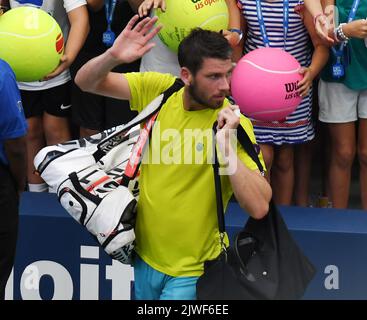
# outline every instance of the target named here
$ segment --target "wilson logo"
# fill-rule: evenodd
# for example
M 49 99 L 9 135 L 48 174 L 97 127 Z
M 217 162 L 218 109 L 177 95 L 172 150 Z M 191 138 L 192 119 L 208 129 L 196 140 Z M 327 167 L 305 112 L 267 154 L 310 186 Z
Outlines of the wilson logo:
M 298 81 L 296 82 L 286 83 L 285 85 L 285 89 L 287 93 L 290 93 L 296 91 L 298 88 Z

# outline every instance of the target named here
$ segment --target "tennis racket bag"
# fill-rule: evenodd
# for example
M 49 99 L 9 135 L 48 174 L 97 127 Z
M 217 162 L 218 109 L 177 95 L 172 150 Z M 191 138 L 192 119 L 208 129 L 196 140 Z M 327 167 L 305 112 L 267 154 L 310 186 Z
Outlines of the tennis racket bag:
M 125 264 L 130 264 L 134 245 L 135 235 L 134 231 L 136 212 L 136 207 L 139 191 L 138 185 L 139 169 L 144 147 L 147 142 L 159 110 L 169 97 L 183 86 L 181 80 L 176 80 L 174 84 L 163 93 L 152 101 L 146 108 L 127 124 L 111 128 L 93 136 L 46 147 L 40 150 L 34 160 L 36 170 L 46 183 L 56 191 L 60 203 L 74 219 L 88 230 L 111 257 Z M 143 128 L 138 124 L 145 122 Z

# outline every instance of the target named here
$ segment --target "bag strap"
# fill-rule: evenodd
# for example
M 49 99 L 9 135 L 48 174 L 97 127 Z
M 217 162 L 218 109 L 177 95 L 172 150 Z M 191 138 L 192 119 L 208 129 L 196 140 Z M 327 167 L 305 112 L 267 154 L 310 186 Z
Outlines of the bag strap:
M 151 133 L 159 112 L 161 108 L 172 94 L 182 88 L 184 84 L 181 79 L 176 78 L 175 82 L 167 89 L 163 92 L 163 96 L 156 111 L 150 117 L 146 122 L 144 126 L 141 131 L 137 141 L 134 145 L 131 152 L 129 159 L 122 176 L 121 184 L 127 187 L 130 181 L 135 178 L 138 172 L 141 162 L 145 146 Z
M 219 165 L 217 151 L 216 147 L 214 147 L 214 156 L 213 166 L 215 185 L 218 223 L 219 231 L 222 237 L 225 231 L 225 224 L 223 202 L 222 195 L 221 182 L 219 174 Z M 251 140 L 246 132 L 240 124 L 237 129 L 237 139 L 243 148 L 254 162 L 256 163 L 262 175 L 264 174 L 264 169 L 260 161 L 256 151 Z M 217 131 L 217 122 L 215 122 L 213 126 L 213 136 L 214 146 L 215 146 L 216 140 L 215 136 Z
M 262 175 L 266 174 L 265 173 L 263 166 L 260 161 L 260 160 L 252 142 L 244 128 L 240 125 L 239 125 L 237 129 L 237 138 L 239 142 L 243 148 L 250 157 L 256 164 L 258 168 Z
M 220 165 L 219 164 L 217 151 L 216 146 L 217 120 L 213 125 L 213 141 L 214 159 L 213 163 L 214 179 L 216 195 L 217 212 L 218 226 L 221 237 L 221 243 L 223 248 L 222 235 L 225 231 L 225 222 L 224 215 L 223 200 L 222 195 L 221 180 L 219 174 L 219 169 Z
M 124 125 L 117 131 L 102 141 L 98 143 L 97 148 L 93 155 L 97 163 L 100 159 L 104 156 L 113 148 L 121 143 L 126 140 L 126 136 L 129 130 L 135 126 L 145 121 L 159 111 L 164 104 L 171 95 L 181 89 L 184 85 L 183 81 L 177 77 L 173 84 L 161 94 L 153 100 L 134 118 L 130 121 Z

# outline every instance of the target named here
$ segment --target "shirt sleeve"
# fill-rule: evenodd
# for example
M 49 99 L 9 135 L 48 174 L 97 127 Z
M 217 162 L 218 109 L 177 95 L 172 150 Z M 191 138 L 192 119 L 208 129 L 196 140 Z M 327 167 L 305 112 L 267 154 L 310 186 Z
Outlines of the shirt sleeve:
M 0 140 L 4 140 L 16 138 L 21 137 L 25 135 L 27 131 L 27 123 L 24 114 L 19 91 L 17 87 L 14 78 L 5 76 L 4 81 L 0 81 L 0 90 L 1 94 L 0 105 Z
M 86 0 L 64 0 L 64 7 L 67 13 L 77 8 L 87 4 Z
M 174 82 L 176 78 L 172 75 L 168 74 L 163 74 L 156 72 L 133 72 L 124 74 L 129 84 L 131 94 L 130 105 L 130 109 L 140 112 L 154 99 L 171 86 Z

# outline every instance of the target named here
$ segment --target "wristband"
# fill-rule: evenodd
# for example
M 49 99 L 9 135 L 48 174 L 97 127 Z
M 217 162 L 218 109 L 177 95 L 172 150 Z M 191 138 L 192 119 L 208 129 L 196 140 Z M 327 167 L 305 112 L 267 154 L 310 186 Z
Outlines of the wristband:
M 335 30 L 336 35 L 339 41 L 344 42 L 348 41 L 349 39 L 344 33 L 342 29 L 342 27 L 347 23 L 341 23 Z
M 239 41 L 241 41 L 243 36 L 243 32 L 239 29 L 234 28 L 230 29 L 227 31 L 238 33 L 239 35 Z

